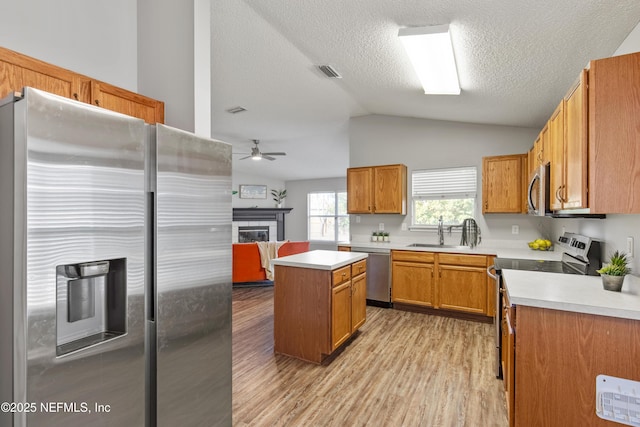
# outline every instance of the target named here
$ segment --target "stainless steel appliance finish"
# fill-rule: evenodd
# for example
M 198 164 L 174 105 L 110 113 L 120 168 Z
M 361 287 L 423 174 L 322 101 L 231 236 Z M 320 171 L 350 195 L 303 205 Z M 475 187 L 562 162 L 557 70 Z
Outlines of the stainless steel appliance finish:
M 78 103 L 31 89 L 25 89 L 24 99 L 9 102 L 0 107 L 3 127 L 0 145 L 2 164 L 2 257 L 5 261 L 0 272 L 3 297 L 0 301 L 0 312 L 14 315 L 1 329 L 2 389 L 1 402 L 36 403 L 35 411 L 0 412 L 0 426 L 27 426 L 144 425 L 144 174 L 144 123 L 139 120 Z M 124 323 L 116 326 L 125 332 L 111 337 L 108 324 L 92 315 L 90 304 L 78 316 L 66 317 L 68 304 L 58 305 L 57 300 L 68 300 L 65 287 L 57 287 L 57 267 L 67 265 L 82 265 L 112 259 L 125 259 L 124 298 L 118 301 L 125 316 Z M 62 318 L 73 326 L 74 339 L 89 338 L 84 344 L 60 355 L 60 332 L 57 328 Z M 96 307 L 108 321 L 111 301 L 97 298 L 100 292 L 91 284 L 79 293 L 93 292 Z M 72 406 L 59 411 L 47 412 L 40 405 L 49 402 L 62 402 Z M 110 412 L 98 414 L 93 411 L 95 404 L 109 405 Z
M 157 380 L 157 426 L 231 425 L 231 177 L 231 145 L 198 137 L 189 133 L 158 124 L 155 141 L 157 162 L 157 173 L 155 181 L 155 244 L 156 248 L 154 321 L 157 334 L 156 358 Z
M 548 261 L 525 259 L 495 258 L 495 264 L 487 269 L 487 274 L 496 281 L 495 293 L 496 303 L 496 315 L 494 322 L 496 333 L 496 359 L 495 370 L 497 379 L 502 377 L 501 366 L 500 362 L 501 358 L 502 333 L 500 316 L 503 308 L 502 299 L 502 293 L 504 289 L 502 274 L 502 269 L 511 269 L 527 271 L 535 271 L 566 274 L 595 275 L 599 274 L 595 271 L 601 267 L 603 249 L 601 242 L 582 235 L 567 232 L 558 238 L 556 244 L 563 249 L 562 261 Z M 490 273 L 495 269 L 495 274 Z
M 551 215 L 550 204 L 550 197 L 549 193 L 550 189 L 550 166 L 548 162 L 547 164 L 537 167 L 532 174 L 529 181 L 527 197 L 528 207 L 528 212 L 530 215 L 541 216 L 547 216 Z
M 352 252 L 359 252 L 368 253 L 366 275 L 367 273 L 367 304 L 385 307 L 391 307 L 391 298 L 390 249 L 380 248 L 364 248 L 352 247 Z
M 162 125 L 147 126 L 144 121 L 25 87 L 23 97 L 6 98 L 0 106 L 0 280 L 0 402 L 34 403 L 34 409 L 0 413 L 0 426 L 25 427 L 231 425 L 231 146 Z

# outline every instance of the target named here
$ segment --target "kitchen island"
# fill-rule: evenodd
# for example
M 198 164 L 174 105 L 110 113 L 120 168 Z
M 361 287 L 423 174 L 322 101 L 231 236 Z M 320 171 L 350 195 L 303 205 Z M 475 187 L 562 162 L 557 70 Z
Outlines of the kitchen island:
M 503 270 L 506 324 L 503 334 L 503 365 L 506 361 L 505 381 L 512 380 L 511 395 L 507 397 L 510 406 L 511 425 L 519 426 L 532 425 L 562 426 L 571 425 L 608 426 L 612 424 L 601 417 L 617 418 L 623 422 L 640 424 L 640 414 L 631 408 L 640 406 L 640 400 L 637 396 L 629 397 L 629 410 L 626 409 L 627 396 L 622 393 L 619 402 L 596 393 L 596 385 L 607 387 L 597 376 L 604 375 L 640 382 L 640 278 L 627 275 L 621 292 L 604 291 L 600 277 L 511 270 Z
M 272 260 L 274 268 L 274 351 L 279 354 L 283 354 L 314 363 L 321 363 L 351 337 L 366 320 L 366 253 L 315 250 Z

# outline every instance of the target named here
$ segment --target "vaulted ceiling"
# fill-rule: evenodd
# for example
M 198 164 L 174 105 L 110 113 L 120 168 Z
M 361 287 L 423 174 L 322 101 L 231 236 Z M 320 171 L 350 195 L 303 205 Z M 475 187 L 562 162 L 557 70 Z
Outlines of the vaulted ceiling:
M 590 59 L 610 56 L 640 20 L 640 3 L 636 0 L 539 0 L 534 2 L 518 0 L 349 0 L 216 0 L 213 4 L 212 39 L 213 135 L 234 144 L 234 152 L 249 153 L 252 145 L 251 139 L 259 139 L 261 151 L 285 151 L 288 155 L 273 161 L 238 160 L 242 155 L 234 155 L 234 171 L 285 180 L 343 176 L 348 165 L 348 122 L 350 117 L 377 114 L 466 122 L 531 127 L 541 127 L 566 91 Z M 400 27 L 435 25 L 450 23 L 462 92 L 460 96 L 425 95 L 396 35 Z M 322 64 L 330 64 L 342 75 L 342 79 L 329 79 L 316 68 Z M 233 115 L 225 110 L 243 106 L 247 111 Z

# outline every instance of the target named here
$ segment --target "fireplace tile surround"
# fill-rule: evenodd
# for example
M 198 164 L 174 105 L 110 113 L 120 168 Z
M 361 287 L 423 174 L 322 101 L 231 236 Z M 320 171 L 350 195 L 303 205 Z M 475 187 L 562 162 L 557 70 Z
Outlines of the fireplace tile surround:
M 288 214 L 293 208 L 233 208 L 232 229 L 232 243 L 238 243 L 238 231 L 239 227 L 256 226 L 269 226 L 269 241 L 281 241 L 285 240 L 285 214 Z

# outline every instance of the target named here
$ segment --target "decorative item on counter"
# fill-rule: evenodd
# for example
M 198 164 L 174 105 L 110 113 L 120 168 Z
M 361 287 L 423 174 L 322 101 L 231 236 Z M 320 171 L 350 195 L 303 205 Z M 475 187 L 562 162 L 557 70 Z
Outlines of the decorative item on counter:
M 378 231 L 373 231 L 371 239 L 372 242 L 377 242 L 379 239 L 379 235 Z
M 604 289 L 611 291 L 620 292 L 622 288 L 625 276 L 631 271 L 627 266 L 628 262 L 627 255 L 625 252 L 616 251 L 610 256 L 608 264 L 606 264 L 600 269 L 596 271 L 601 275 Z
M 470 246 L 468 247 L 473 248 L 481 243 L 481 231 L 475 220 L 472 218 L 467 218 L 463 220 L 462 227 L 460 246 Z
M 285 199 L 287 195 L 286 193 L 286 189 L 280 190 L 272 189 L 271 192 L 272 197 L 273 195 L 273 199 L 276 203 L 276 207 L 278 208 L 282 208 L 282 203 L 284 199 Z
M 389 233 L 387 232 L 382 232 L 382 237 L 384 242 L 389 242 L 390 240 Z
M 528 241 L 528 246 L 533 250 L 549 251 L 553 250 L 553 246 L 551 241 L 547 239 L 536 239 L 536 240 L 529 242 Z

